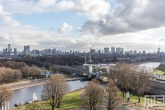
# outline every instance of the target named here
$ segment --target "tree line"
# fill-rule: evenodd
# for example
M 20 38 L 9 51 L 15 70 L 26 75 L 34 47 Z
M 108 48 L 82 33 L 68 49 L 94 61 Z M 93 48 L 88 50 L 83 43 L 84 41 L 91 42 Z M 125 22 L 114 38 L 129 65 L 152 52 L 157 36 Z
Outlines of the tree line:
M 132 92 L 134 96 L 136 94 L 138 97 L 138 101 L 140 104 L 140 96 L 148 92 L 151 88 L 152 83 L 151 79 L 151 75 L 149 70 L 145 67 L 142 67 L 138 65 L 133 64 L 121 63 L 117 63 L 116 66 L 110 68 L 109 73 L 107 74 L 109 79 L 112 79 L 117 86 L 119 87 L 123 95 L 123 99 L 125 97 L 125 93 L 128 92 Z
M 6 60 L 0 62 L 0 67 L 7 67 L 13 69 L 18 69 L 18 70 L 22 68 L 23 67 L 28 66 L 25 62 L 21 62 L 9 61 L 4 61 Z
M 21 70 L 15 70 L 10 68 L 0 67 L 0 84 L 14 82 L 18 81 L 18 78 L 19 80 L 22 76 L 21 72 L 19 71 Z
M 147 92 L 148 92 L 151 86 L 151 77 L 148 70 L 144 67 L 140 67 L 137 65 L 132 65 L 125 63 L 119 63 L 114 66 L 115 67 L 110 67 L 109 73 L 107 73 L 108 81 L 108 82 L 103 91 L 103 87 L 99 84 L 101 83 L 95 79 L 91 81 L 89 81 L 85 87 L 81 97 L 82 103 L 82 108 L 86 110 L 100 110 L 103 108 L 107 108 L 107 110 L 115 110 L 121 109 L 119 105 L 120 101 L 120 97 L 118 95 L 119 89 L 122 93 L 124 98 L 126 92 L 132 92 L 132 93 L 137 95 L 139 100 L 137 101 L 140 102 L 140 95 L 142 95 Z M 42 99 L 47 101 L 53 110 L 60 107 L 60 104 L 63 97 L 69 90 L 70 92 L 70 85 L 66 81 L 64 76 L 60 74 L 54 74 L 56 75 L 50 77 L 44 86 L 44 88 L 42 92 Z M 107 94 L 105 96 L 104 92 L 105 93 Z
M 41 76 L 41 72 L 42 72 L 41 68 L 38 67 L 33 65 L 32 66 L 28 66 L 27 64 L 23 62 L 8 61 L 4 61 L 0 63 L 0 84 L 7 83 L 15 82 L 22 78 L 28 78 L 30 77 L 34 79 L 35 78 L 40 78 Z
M 105 96 L 106 100 L 106 104 L 104 104 L 104 92 L 102 86 L 101 86 L 99 81 L 95 79 L 93 80 L 88 82 L 86 86 L 85 86 L 82 94 L 83 94 L 82 98 L 81 96 L 82 104 L 81 108 L 85 110 L 101 110 L 103 107 L 103 105 L 106 105 L 107 110 L 113 110 L 118 107 L 119 102 L 119 98 L 117 97 L 117 93 L 119 89 L 118 88 L 113 81 L 109 79 L 108 83 L 106 87 L 107 87 L 106 92 L 107 90 L 107 95 Z M 55 110 L 55 108 L 59 108 L 61 107 L 60 104 L 63 97 L 67 92 L 71 90 L 69 83 L 65 81 L 65 77 L 64 76 L 60 74 L 56 74 L 56 75 L 50 77 L 50 78 L 44 86 L 44 88 L 42 92 L 42 99 L 47 101 L 47 102 L 51 107 L 52 110 Z

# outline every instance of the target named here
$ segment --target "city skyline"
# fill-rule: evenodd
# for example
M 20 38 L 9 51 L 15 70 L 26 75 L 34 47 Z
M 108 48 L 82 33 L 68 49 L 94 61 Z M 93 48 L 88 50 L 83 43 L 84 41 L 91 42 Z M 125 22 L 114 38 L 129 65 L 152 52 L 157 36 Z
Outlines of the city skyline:
M 100 0 L 94 1 L 90 0 L 58 0 L 60 1 L 52 0 L 47 1 L 45 0 L 36 0 L 35 2 L 32 0 L 0 0 L 0 41 L 1 39 L 0 48 L 1 51 L 7 44 L 11 44 L 13 47 L 17 48 L 17 51 L 21 51 L 24 49 L 24 45 L 30 45 L 31 49 L 37 49 L 41 50 L 45 49 L 54 48 L 65 51 L 74 50 L 78 50 L 82 52 L 88 52 L 90 47 L 103 50 L 105 46 L 106 47 L 121 47 L 125 50 L 134 50 L 152 52 L 156 52 L 158 49 L 160 44 L 161 51 L 165 51 L 165 21 L 164 23 L 165 15 L 161 13 L 165 10 L 163 5 L 164 1 L 162 0 L 157 1 L 151 0 L 129 0 L 125 1 L 121 0 Z
M 14 53 L 14 55 L 17 55 L 18 53 L 21 54 L 19 53 L 26 54 L 37 54 L 50 53 L 54 54 L 69 53 L 84 53 L 83 51 L 77 50 L 71 50 L 71 49 L 68 51 L 64 50 L 60 50 L 56 48 L 50 49 L 52 48 L 42 49 L 43 50 L 35 49 L 31 49 L 30 51 L 30 45 L 24 45 L 24 49 L 20 51 L 17 51 L 17 48 L 14 48 L 14 51 L 11 50 L 13 49 L 11 45 L 12 44 L 8 44 L 8 47 L 3 49 L 3 51 L 0 51 L 2 55 L 3 52 L 4 55 L 8 55 Z M 97 49 L 90 47 L 88 52 L 84 52 L 87 53 L 102 53 L 106 54 L 111 53 L 115 54 L 113 53 L 120 54 L 136 54 L 141 53 L 139 54 L 144 53 L 142 54 L 148 53 L 152 53 L 152 52 L 148 52 L 145 50 L 142 51 L 133 49 L 134 50 L 126 50 L 122 47 L 105 47 L 102 49 Z M 164 53 L 163 50 L 162 52 L 159 46 L 158 50 L 153 52 L 153 53 Z

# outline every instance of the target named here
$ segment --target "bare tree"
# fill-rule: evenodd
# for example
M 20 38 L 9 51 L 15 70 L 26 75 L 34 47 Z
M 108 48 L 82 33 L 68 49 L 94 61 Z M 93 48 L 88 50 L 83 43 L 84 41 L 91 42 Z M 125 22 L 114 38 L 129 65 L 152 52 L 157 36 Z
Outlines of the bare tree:
M 50 66 L 50 68 L 49 66 L 50 70 L 54 72 L 54 74 L 59 71 L 59 68 L 56 66 Z
M 15 70 L 10 68 L 0 67 L 0 84 L 12 82 L 14 82 L 21 78 L 22 78 L 22 74 L 21 74 L 20 70 Z
M 109 73 L 107 73 L 107 77 L 111 79 L 115 82 L 116 78 L 116 73 L 115 75 L 116 71 L 116 68 L 114 66 L 110 66 L 109 69 Z
M 134 96 L 135 92 L 138 96 L 138 102 L 140 102 L 140 95 L 144 94 L 144 92 L 147 92 L 151 87 L 150 75 L 149 72 L 146 67 L 141 67 L 137 65 L 131 64 L 132 65 L 125 63 L 118 63 L 114 68 L 110 68 L 109 78 L 111 78 L 118 86 L 119 84 L 119 88 L 122 90 L 123 96 L 124 97 L 125 92 L 130 91 L 128 90 L 132 90 Z
M 107 104 L 107 110 L 113 110 L 118 107 L 119 103 L 119 98 L 117 97 L 117 93 L 118 89 L 114 83 L 114 81 L 110 79 L 108 81 L 107 89 L 106 87 L 107 97 L 107 101 L 108 99 Z
M 8 101 L 12 94 L 12 92 L 6 87 L 0 86 L 0 108 L 2 108 L 2 107 L 6 101 Z
M 138 83 L 134 80 L 136 80 L 136 76 L 138 69 L 139 71 L 139 66 L 135 64 L 132 64 L 131 67 L 131 71 L 130 78 L 131 86 L 130 87 L 132 91 L 133 95 L 134 96 L 136 92 L 136 83 Z
M 54 110 L 57 105 L 57 109 L 58 108 L 60 107 L 60 103 L 65 93 L 66 94 L 70 89 L 70 85 L 65 81 L 65 77 L 63 75 L 57 74 L 51 77 L 50 78 L 44 86 L 42 98 L 47 100 L 50 105 L 52 106 L 52 110 Z
M 131 84 L 130 77 L 130 73 L 131 75 L 130 69 L 130 65 L 126 63 L 119 63 L 117 64 L 116 65 L 116 77 L 117 83 L 120 87 L 120 88 L 123 92 L 123 98 L 125 93 L 125 92 L 129 91 L 129 89 L 131 85 L 130 82 Z
M 150 75 L 145 67 L 139 67 L 139 68 L 136 74 L 134 79 L 136 79 L 133 81 L 137 82 L 135 84 L 135 90 L 138 96 L 138 101 L 140 104 L 140 95 L 144 94 L 144 92 L 147 92 L 151 87 L 151 79 L 150 81 L 151 76 Z
M 21 70 L 23 77 L 24 77 L 27 78 L 25 77 L 39 78 L 41 75 L 41 69 L 33 65 L 32 67 L 26 66 L 21 68 Z
M 84 103 L 85 108 L 87 108 L 89 110 L 98 110 L 101 106 L 103 103 L 103 92 L 101 87 L 98 81 L 96 79 L 91 81 L 90 81 L 85 88 L 84 94 L 84 98 L 83 96 L 82 99 Z

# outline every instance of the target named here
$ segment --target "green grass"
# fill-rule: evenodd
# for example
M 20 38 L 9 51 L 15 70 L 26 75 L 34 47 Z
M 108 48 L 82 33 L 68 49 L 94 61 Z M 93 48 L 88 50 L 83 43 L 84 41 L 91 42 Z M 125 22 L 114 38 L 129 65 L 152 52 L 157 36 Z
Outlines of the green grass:
M 82 103 L 81 98 L 80 100 L 80 95 L 82 91 L 83 90 L 80 90 L 66 94 L 63 98 L 61 102 L 61 108 L 56 108 L 54 109 L 61 110 L 68 110 L 77 108 L 81 107 Z M 31 109 L 26 109 L 28 105 L 29 108 L 29 106 L 33 106 L 33 105 L 37 106 L 37 108 L 33 110 L 51 110 L 51 105 L 50 105 L 45 101 L 41 101 L 39 102 L 35 102 L 31 104 L 21 106 L 11 109 L 12 110 L 29 110 Z
M 131 92 L 130 94 L 129 101 L 135 103 L 141 104 L 143 107 L 145 104 L 144 96 L 140 96 L 140 103 L 138 103 L 138 96 L 136 95 L 133 96 Z M 118 96 L 119 94 L 122 98 L 122 96 L 121 92 L 118 92 Z M 157 101 L 158 103 L 162 103 L 163 102 Z M 147 101 L 149 98 L 146 98 Z M 124 99 L 128 100 L 126 98 Z M 126 95 L 124 96 L 126 97 Z
M 155 74 L 162 75 L 165 73 L 163 71 L 159 70 L 153 70 L 155 71 L 151 74 L 154 74 L 157 75 Z

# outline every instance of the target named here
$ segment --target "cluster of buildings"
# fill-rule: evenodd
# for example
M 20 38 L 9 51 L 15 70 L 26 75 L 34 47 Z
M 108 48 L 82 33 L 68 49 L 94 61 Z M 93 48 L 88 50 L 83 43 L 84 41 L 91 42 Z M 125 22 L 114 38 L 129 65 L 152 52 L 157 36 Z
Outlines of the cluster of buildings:
M 22 55 L 27 54 L 25 55 L 29 54 L 35 56 L 49 55 L 60 54 L 80 54 L 80 52 L 78 51 L 72 51 L 74 50 L 67 51 L 57 50 L 56 48 L 52 49 L 47 49 L 41 50 L 41 51 L 37 49 L 32 49 L 34 50 L 30 51 L 30 47 L 29 45 L 25 45 L 24 48 L 25 49 L 21 52 L 17 52 L 17 47 L 16 49 L 15 47 L 13 52 L 12 49 L 11 44 L 8 44 L 8 47 L 2 50 L 4 51 L 0 52 L 0 54 L 7 55 Z M 82 52 L 82 54 L 87 54 L 85 53 L 94 54 L 101 54 L 99 53 L 106 54 L 130 54 L 132 55 L 135 54 L 133 55 L 138 54 L 146 54 L 146 51 L 141 51 L 137 52 L 136 50 L 124 51 L 124 48 L 120 47 L 114 47 L 108 48 L 110 47 L 105 47 L 103 48 L 105 49 L 101 50 L 90 48 L 90 51 L 88 52 Z M 160 49 L 159 47 L 157 53 L 161 53 L 160 50 Z
M 15 55 L 15 56 L 19 54 L 20 54 L 20 52 L 17 52 L 17 47 L 16 49 L 15 47 L 13 52 L 12 49 L 11 44 L 8 44 L 8 47 L 4 49 L 3 50 L 1 53 L 1 54 L 6 55 Z M 21 53 L 26 54 L 29 54 L 30 52 L 30 46 L 26 45 L 28 46 L 24 46 L 24 51 Z
M 117 47 L 110 47 L 112 48 L 106 47 L 104 47 L 104 50 L 97 50 L 96 52 L 96 49 L 90 48 L 90 52 L 91 54 L 98 53 L 111 54 L 109 53 L 114 54 L 146 54 L 146 51 L 141 51 L 137 52 L 136 50 L 124 51 L 124 48 L 119 47 L 115 48 Z M 159 47 L 158 53 L 160 53 L 160 49 Z
M 6 54 L 10 55 L 13 54 L 11 46 L 11 44 L 8 44 L 8 47 L 4 49 L 3 50 L 3 54 L 5 55 Z M 17 48 L 14 48 L 14 55 L 17 55 Z
M 112 54 L 116 53 L 119 54 L 123 54 L 124 52 L 124 48 L 119 47 L 115 48 L 117 47 L 111 47 L 111 49 L 108 47 L 104 47 L 104 50 L 97 50 L 97 51 L 94 49 L 90 48 L 90 53 L 103 53 L 107 54 L 112 53 Z

